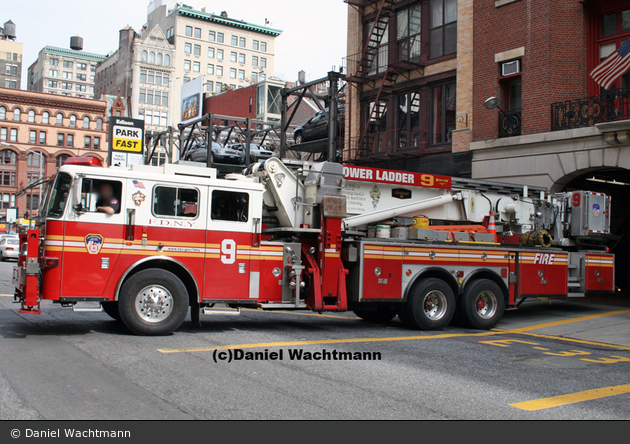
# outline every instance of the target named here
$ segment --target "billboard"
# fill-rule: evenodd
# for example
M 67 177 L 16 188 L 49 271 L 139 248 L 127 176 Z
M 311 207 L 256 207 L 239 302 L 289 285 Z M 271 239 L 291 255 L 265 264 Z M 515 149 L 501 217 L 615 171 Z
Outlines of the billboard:
M 181 90 L 181 94 L 180 123 L 187 123 L 202 116 L 203 92 L 204 76 L 200 76 L 182 85 Z
M 144 126 L 144 120 L 112 116 L 109 120 L 109 135 L 108 166 L 119 166 L 124 168 L 128 168 L 134 164 L 143 164 Z

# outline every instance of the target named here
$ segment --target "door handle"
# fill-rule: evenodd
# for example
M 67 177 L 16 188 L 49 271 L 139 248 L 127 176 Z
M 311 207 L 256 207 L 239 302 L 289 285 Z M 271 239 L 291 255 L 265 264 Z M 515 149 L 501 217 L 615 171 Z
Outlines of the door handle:
M 258 248 L 260 245 L 260 240 L 259 235 L 260 237 L 259 229 L 258 229 L 260 222 L 260 218 L 253 218 L 254 233 L 253 246 L 254 247 Z
M 133 230 L 135 219 L 135 214 L 136 210 L 134 209 L 127 209 L 127 240 L 129 241 L 133 241 L 134 239 L 134 235 Z

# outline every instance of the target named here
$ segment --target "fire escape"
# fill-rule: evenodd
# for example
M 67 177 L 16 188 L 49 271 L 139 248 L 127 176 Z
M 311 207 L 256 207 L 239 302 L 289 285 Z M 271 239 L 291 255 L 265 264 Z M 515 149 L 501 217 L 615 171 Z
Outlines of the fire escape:
M 353 159 L 357 160 L 364 159 L 374 154 L 372 149 L 380 127 L 386 115 L 389 98 L 393 92 L 393 87 L 399 76 L 413 69 L 421 68 L 422 66 L 411 62 L 399 61 L 391 64 L 389 60 L 385 60 L 385 65 L 381 66 L 379 58 L 379 52 L 391 18 L 394 13 L 394 6 L 397 0 L 344 0 L 345 2 L 358 8 L 362 8 L 366 15 L 366 7 L 372 7 L 374 11 L 367 11 L 375 17 L 370 22 L 370 30 L 360 53 L 347 57 L 347 81 L 362 85 L 370 82 L 377 91 L 372 107 L 368 111 L 367 119 L 360 124 L 360 134 L 356 143 L 357 149 Z M 389 51 L 384 55 L 389 58 Z M 347 111 L 351 114 L 352 110 Z

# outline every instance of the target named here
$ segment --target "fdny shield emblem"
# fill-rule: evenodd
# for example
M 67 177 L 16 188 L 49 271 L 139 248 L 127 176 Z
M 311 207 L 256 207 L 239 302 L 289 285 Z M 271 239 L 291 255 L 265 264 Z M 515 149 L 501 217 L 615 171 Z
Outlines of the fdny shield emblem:
M 102 248 L 103 242 L 103 237 L 98 234 L 88 234 L 85 238 L 85 243 L 88 253 L 93 254 L 98 254 Z

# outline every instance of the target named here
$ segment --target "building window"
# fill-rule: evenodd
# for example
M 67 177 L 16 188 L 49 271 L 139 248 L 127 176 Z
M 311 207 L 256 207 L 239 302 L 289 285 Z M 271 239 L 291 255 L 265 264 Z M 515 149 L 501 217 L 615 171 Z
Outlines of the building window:
M 58 66 L 58 64 L 59 60 L 55 58 L 50 58 L 49 60 L 49 64 L 52 66 Z
M 430 19 L 430 58 L 434 58 L 455 53 L 457 49 L 457 0 L 431 0 L 430 5 L 431 16 Z
M 90 72 L 95 73 L 96 71 L 96 65 L 90 65 Z
M 235 52 L 231 52 L 230 55 L 230 62 L 237 62 L 237 53 Z
M 201 55 L 201 46 L 199 45 L 194 45 L 194 47 L 193 54 L 199 56 Z
M 163 64 L 163 55 L 162 53 L 158 53 L 157 56 L 156 64 L 161 65 Z
M 171 66 L 170 65 L 170 55 L 167 54 L 164 56 L 164 60 L 163 65 L 167 67 Z
M 450 83 L 438 86 L 432 88 L 431 101 L 432 112 L 431 117 L 431 144 L 434 145 L 452 143 L 452 132 L 455 128 L 456 116 L 456 83 Z
M 30 211 L 38 210 L 39 204 L 39 195 L 37 194 L 27 194 L 26 197 L 26 208 Z
M 215 56 L 215 48 L 211 47 L 208 47 L 208 55 L 207 53 L 208 58 L 214 58 Z
M 141 62 L 147 62 L 148 60 L 148 52 L 145 50 L 144 49 L 141 53 Z
M 85 74 L 77 74 L 77 79 L 80 81 L 87 81 L 87 75 Z
M 1 129 L 0 127 L 0 141 L 6 141 L 7 139 L 7 128 L 2 127 Z
M 39 134 L 39 144 L 41 145 L 45 145 L 46 143 L 46 132 L 44 131 L 40 131 Z
M 98 118 L 97 121 L 96 129 L 99 130 L 99 131 L 103 129 L 103 120 L 100 118 Z
M 0 165 L 15 165 L 17 160 L 17 156 L 15 152 L 11 150 L 6 150 L 0 151 Z
M 216 92 L 218 93 L 222 92 L 223 86 L 224 85 L 220 82 L 217 82 L 216 85 Z
M 68 134 L 66 138 L 66 146 L 69 147 L 73 147 L 73 141 L 74 137 L 73 134 Z
M 210 81 L 206 82 L 206 90 L 210 92 L 213 92 L 214 88 L 214 83 L 213 81 Z
M 260 45 L 260 50 L 263 52 L 267 52 L 267 43 L 265 42 L 261 42 Z
M 267 66 L 267 59 L 265 58 L 261 58 L 260 61 L 260 67 L 262 68 L 266 68 Z
M 21 110 L 19 108 L 15 108 L 13 111 L 13 120 L 16 121 L 20 121 L 21 114 Z
M 140 73 L 140 82 L 142 83 L 146 83 L 147 77 L 147 71 L 145 70 L 141 70 Z
M 154 100 L 154 104 L 156 105 L 160 105 L 161 101 L 161 92 L 159 91 L 155 91 Z
M 56 167 L 58 168 L 62 166 L 66 163 L 67 159 L 71 157 L 70 155 L 66 154 L 60 154 L 60 155 L 56 157 Z
M 161 166 L 165 164 L 166 162 L 166 153 L 164 152 L 158 152 L 153 155 L 153 156 L 150 161 L 151 166 Z
M 233 35 L 231 37 L 231 45 L 234 46 L 238 46 L 238 37 Z
M 17 129 L 13 128 L 11 129 L 10 130 L 10 142 L 17 142 Z
M 50 114 L 47 112 L 43 112 L 42 115 L 42 124 L 47 125 L 49 124 L 49 118 Z
M 223 60 L 224 56 L 224 51 L 222 49 L 218 49 L 217 52 L 217 59 L 219 60 Z
M 210 75 L 214 75 L 214 66 L 215 65 L 209 64 L 207 66 L 207 74 Z
M 223 66 L 219 65 L 217 65 L 216 70 L 217 76 L 219 76 L 219 77 L 223 76 Z
M 162 95 L 162 106 L 168 106 L 168 92 L 163 92 Z
M 29 110 L 28 115 L 28 122 L 30 123 L 34 123 L 35 121 L 35 111 L 33 110 Z
M 31 172 L 27 173 L 27 184 L 31 184 L 36 182 L 40 179 L 39 174 L 39 173 L 38 173 Z
M 184 53 L 187 54 L 191 54 L 192 52 L 192 44 L 190 43 L 185 43 L 184 49 Z
M 257 40 L 253 40 L 253 50 L 254 50 L 258 51 L 259 49 L 259 41 Z
M 200 72 L 200 62 L 193 62 L 193 72 Z
M 89 136 L 85 136 L 84 139 L 84 148 L 86 149 L 90 149 L 91 147 L 91 137 Z
M 185 35 L 189 37 L 192 37 L 193 33 L 193 27 L 191 26 L 186 26 L 185 29 Z
M 151 51 L 150 53 L 149 51 L 149 58 L 148 63 L 153 64 L 155 64 L 155 52 Z
M 1 182 L 2 186 L 15 186 L 16 178 L 16 172 L 14 171 L 0 171 Z
M 217 42 L 220 43 L 224 43 L 224 33 L 217 33 Z
M 183 83 L 187 83 L 191 80 L 190 77 L 186 76 L 184 76 L 183 79 Z
M 413 6 L 402 10 L 397 13 L 397 54 L 398 60 L 407 61 L 419 62 L 421 55 L 421 5 L 417 4 Z
M 243 70 L 239 70 L 238 73 L 238 79 L 241 80 L 245 80 L 245 71 Z
M 153 102 L 153 90 L 147 90 L 146 99 L 146 103 L 152 104 Z
M 83 120 L 83 128 L 85 129 L 89 129 L 90 125 L 90 121 L 89 117 L 85 116 Z
M 155 75 L 155 84 L 157 85 L 161 85 L 162 83 L 162 73 L 158 72 L 156 72 Z
M 95 150 L 99 150 L 100 148 L 100 137 L 94 137 L 93 144 L 93 149 Z
M 252 72 L 251 75 L 251 79 L 252 83 L 257 83 L 258 81 L 258 73 L 254 72 Z
M 27 165 L 30 166 L 39 167 L 40 165 L 40 160 L 43 156 L 44 155 L 38 152 L 36 153 L 29 153 L 28 156 L 27 161 Z
M 57 88 L 58 86 L 58 85 L 57 81 L 48 81 L 48 87 L 51 88 Z
M 0 109 L 0 120 L 5 120 L 6 118 L 6 108 L 3 106 L 1 106 Z
M 63 68 L 67 68 L 72 69 L 73 67 L 73 62 L 71 61 L 63 61 Z
M 79 70 L 83 70 L 83 71 L 87 70 L 87 64 L 85 63 L 77 63 L 77 69 Z
M 230 78 L 231 78 L 235 79 L 237 76 L 237 70 L 234 68 L 230 68 Z
M 61 126 L 63 125 L 63 115 L 60 113 L 59 112 L 56 116 L 56 125 Z
M 76 123 L 77 119 L 76 115 L 71 115 L 70 118 L 70 127 L 76 127 Z
M 163 85 L 165 86 L 169 86 L 169 78 L 170 78 L 169 74 L 165 73 L 163 75 Z
M 201 38 L 201 29 L 199 28 L 194 28 L 194 37 L 197 38 Z
M 246 62 L 246 58 L 245 54 L 241 54 L 243 53 L 239 54 L 239 60 L 238 60 L 240 64 L 245 64 Z
M 256 67 L 258 66 L 258 62 L 259 60 L 258 56 L 252 56 L 252 65 Z
M 209 35 L 208 39 L 211 43 L 212 42 L 216 41 L 216 35 L 215 31 L 209 31 Z
M 57 70 L 49 69 L 49 76 L 52 77 L 56 77 L 58 76 L 58 72 Z M 66 74 L 65 71 L 64 74 Z M 8 68 L 8 65 L 7 66 Z
M 242 37 L 240 37 L 239 40 L 239 46 L 245 48 L 246 46 L 246 38 Z
M 184 60 L 184 70 L 186 71 L 190 71 L 191 69 L 191 61 L 189 60 Z
M 154 84 L 155 82 L 155 72 L 153 71 L 148 71 L 147 82 L 145 83 Z
M 31 130 L 30 132 L 29 130 L 29 143 L 32 144 L 36 144 L 37 142 L 37 133 L 35 130 Z
M 64 146 L 64 142 L 65 142 L 64 138 L 64 134 L 62 133 L 58 133 L 58 137 L 57 146 L 62 147 Z

